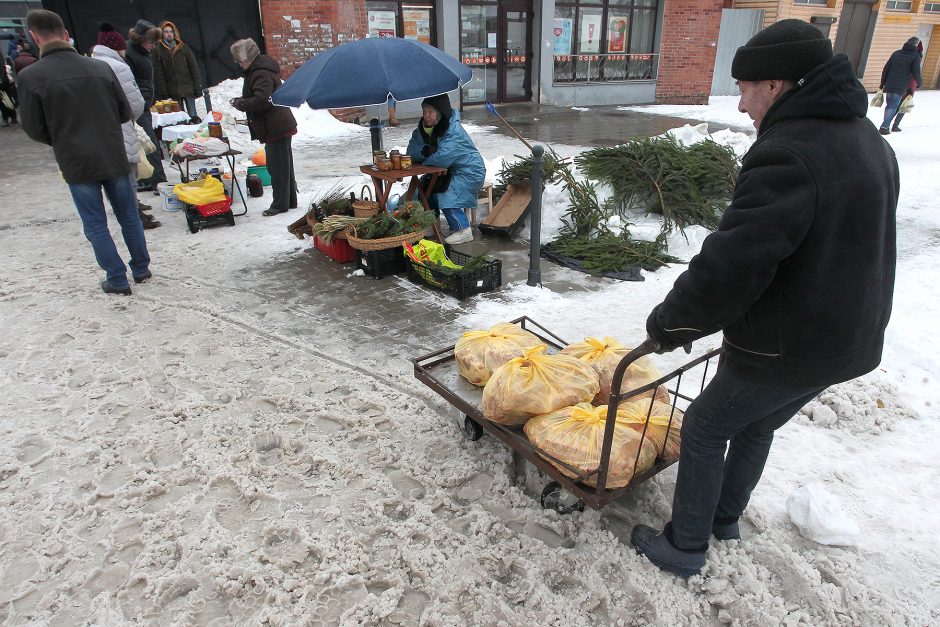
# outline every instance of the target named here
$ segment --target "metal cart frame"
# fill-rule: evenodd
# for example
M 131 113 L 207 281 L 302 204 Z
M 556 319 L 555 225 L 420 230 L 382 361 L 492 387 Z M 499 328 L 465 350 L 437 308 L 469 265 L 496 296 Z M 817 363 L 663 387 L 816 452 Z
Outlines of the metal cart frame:
M 678 398 L 691 402 L 693 398 L 680 392 L 683 375 L 700 364 L 705 364 L 698 390 L 704 389 L 711 360 L 721 355 L 723 348 L 714 349 L 659 378 L 637 389 L 611 394 L 599 466 L 592 471 L 584 472 L 552 457 L 531 444 L 522 429 L 505 426 L 486 419 L 478 406 L 445 385 L 435 376 L 434 369 L 446 363 L 455 361 L 454 345 L 413 359 L 415 376 L 465 415 L 464 432 L 469 440 L 478 440 L 485 432 L 497 438 L 552 480 L 542 493 L 541 505 L 554 508 L 563 513 L 583 508 L 583 503 L 596 510 L 619 498 L 627 491 L 676 463 L 662 459 L 662 451 L 658 451 L 655 466 L 636 474 L 636 463 L 639 459 L 641 447 L 637 447 L 637 457 L 634 464 L 634 475 L 626 486 L 610 489 L 606 487 L 617 409 L 621 402 L 667 384 L 672 406 L 667 433 L 668 437 Z M 527 316 L 523 316 L 510 322 L 532 333 L 550 346 L 560 350 L 569 344 Z M 623 358 L 615 371 L 611 390 L 619 390 L 627 367 L 638 359 L 655 351 L 659 346 L 648 340 Z M 574 506 L 563 505 L 559 492 L 562 488 L 579 500 Z M 584 483 L 596 475 L 596 487 Z M 573 474 L 574 478 L 563 473 L 557 466 L 561 466 Z M 651 415 L 654 401 L 651 397 L 647 417 Z M 643 427 L 641 437 L 645 438 L 648 424 Z

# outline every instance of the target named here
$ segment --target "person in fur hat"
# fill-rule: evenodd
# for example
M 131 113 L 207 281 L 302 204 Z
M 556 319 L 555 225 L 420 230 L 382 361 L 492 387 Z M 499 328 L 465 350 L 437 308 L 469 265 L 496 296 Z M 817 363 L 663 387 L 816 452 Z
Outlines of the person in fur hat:
M 148 160 L 153 167 L 154 172 L 151 178 L 138 182 L 137 191 L 155 191 L 158 184 L 167 181 L 162 161 L 162 152 L 159 147 L 159 141 L 153 128 L 150 107 L 155 103 L 154 70 L 152 59 L 152 52 L 161 36 L 161 30 L 148 20 L 141 19 L 129 30 L 125 59 L 131 69 L 145 102 L 144 112 L 137 118 L 137 122 L 144 130 L 156 149 L 147 155 Z
M 462 244 L 473 240 L 473 233 L 463 208 L 476 206 L 478 193 L 483 184 L 485 176 L 485 166 L 481 155 L 462 126 L 460 112 L 452 109 L 448 95 L 443 94 L 423 100 L 422 105 L 423 115 L 412 135 L 407 151 L 415 163 L 447 168 L 447 174 L 439 179 L 429 198 L 433 208 L 443 213 L 451 230 L 445 241 L 450 244 Z

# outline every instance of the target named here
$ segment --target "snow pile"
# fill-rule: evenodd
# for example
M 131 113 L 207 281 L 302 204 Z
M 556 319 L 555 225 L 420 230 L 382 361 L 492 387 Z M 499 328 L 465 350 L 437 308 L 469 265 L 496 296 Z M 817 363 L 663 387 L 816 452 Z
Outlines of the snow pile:
M 896 422 L 902 419 L 917 419 L 917 413 L 905 403 L 903 394 L 896 386 L 877 375 L 869 375 L 830 387 L 816 399 L 805 406 L 794 418 L 804 423 L 832 429 L 839 429 L 854 433 L 866 433 L 877 434 L 893 429 Z
M 618 107 L 618 110 L 643 112 L 648 114 L 689 118 L 717 124 L 725 124 L 740 129 L 753 129 L 753 124 L 748 115 L 737 110 L 739 98 L 735 96 L 711 96 L 708 105 L 660 105 L 626 106 Z

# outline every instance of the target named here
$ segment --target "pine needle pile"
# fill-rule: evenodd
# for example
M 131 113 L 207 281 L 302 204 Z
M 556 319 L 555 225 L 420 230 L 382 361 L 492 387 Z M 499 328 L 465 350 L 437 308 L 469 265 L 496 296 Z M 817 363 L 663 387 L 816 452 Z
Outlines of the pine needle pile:
M 497 203 L 507 190 L 510 184 L 528 183 L 531 178 L 533 159 L 531 155 L 527 156 L 515 155 L 519 160 L 504 164 L 497 175 L 497 183 L 493 189 L 493 201 Z M 556 181 L 560 172 L 568 167 L 569 161 L 558 156 L 550 147 L 544 155 L 543 172 L 543 185 Z
M 569 199 L 569 208 L 561 219 L 562 225 L 559 234 L 561 238 L 587 238 L 598 235 L 609 233 L 605 223 L 610 216 L 608 211 L 601 207 L 598 202 L 595 186 L 588 180 L 581 182 L 577 181 L 569 168 L 565 167 L 559 171 L 559 177 L 564 183 Z
M 363 222 L 355 227 L 355 236 L 364 239 L 377 239 L 396 236 L 421 231 L 431 226 L 436 219 L 434 213 L 424 209 L 420 203 L 414 202 L 408 202 L 403 205 L 392 214 L 383 211 L 377 215 Z
M 340 215 L 345 216 L 354 216 L 350 198 L 350 188 L 337 183 L 330 188 L 320 194 L 312 203 L 311 208 L 314 218 L 318 222 L 322 222 L 328 216 Z
M 620 207 L 622 213 L 628 209 L 640 208 L 663 216 L 664 230 L 682 229 L 691 225 L 701 225 L 712 230 L 717 228 L 720 218 L 731 196 L 740 166 L 739 161 L 731 149 L 708 140 L 689 146 L 684 146 L 671 136 L 651 138 L 638 138 L 621 146 L 596 148 L 581 154 L 574 159 L 582 171 L 591 179 L 609 184 L 614 192 L 614 200 Z

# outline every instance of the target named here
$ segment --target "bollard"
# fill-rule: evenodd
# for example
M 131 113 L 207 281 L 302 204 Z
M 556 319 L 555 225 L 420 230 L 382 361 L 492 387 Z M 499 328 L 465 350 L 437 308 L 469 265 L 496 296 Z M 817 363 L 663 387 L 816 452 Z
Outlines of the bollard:
M 532 149 L 533 163 L 530 181 L 531 185 L 530 218 L 530 260 L 527 283 L 528 286 L 541 286 L 540 259 L 540 232 L 541 226 L 542 186 L 544 155 L 544 147 L 536 144 Z
M 382 126 L 377 118 L 372 118 L 370 121 L 370 129 L 373 155 L 375 151 L 383 150 L 382 139 Z
M 208 88 L 207 90 L 205 87 L 202 91 L 203 96 L 207 114 L 212 110 L 211 100 Z

